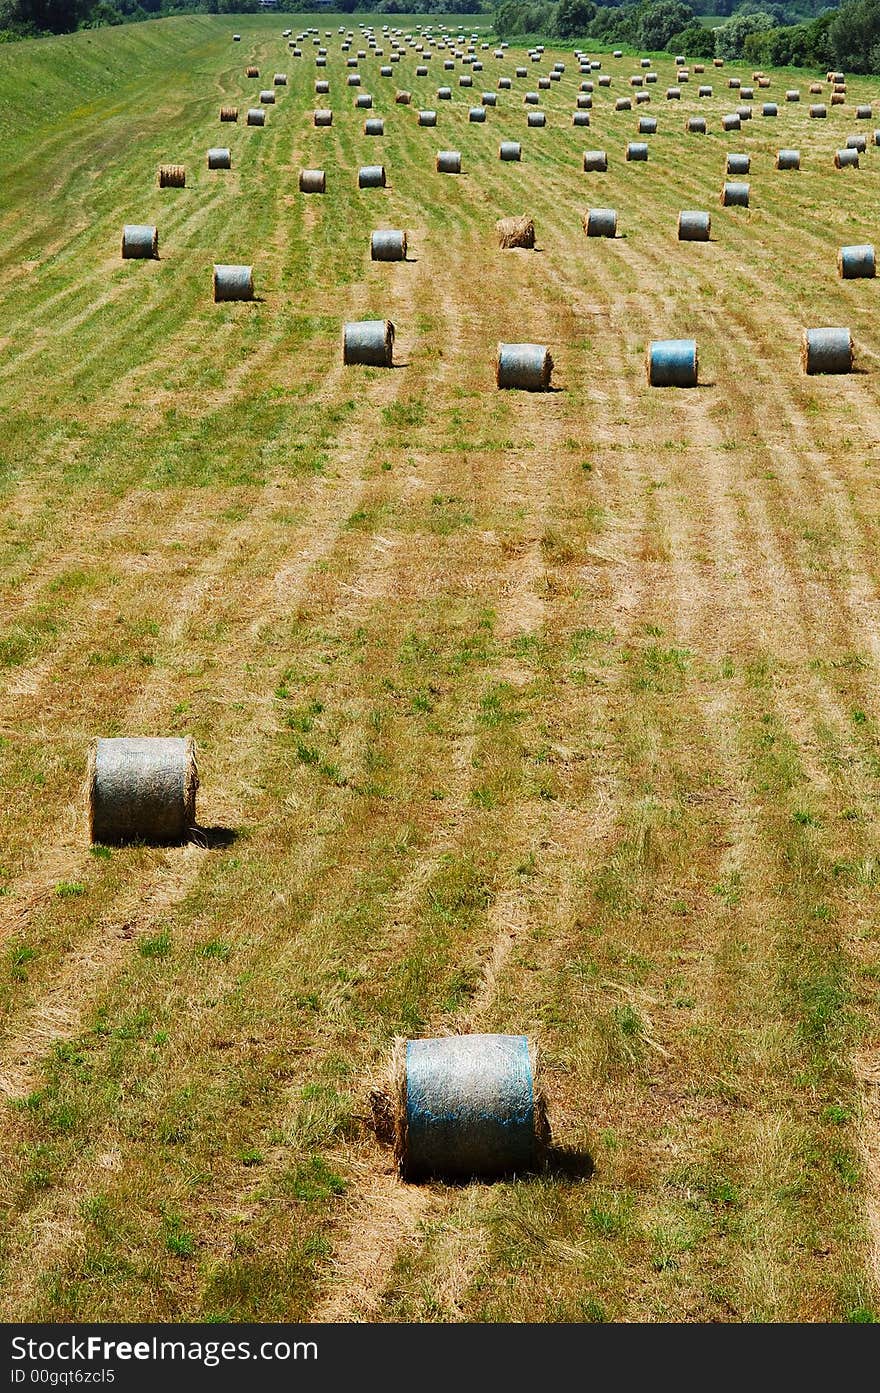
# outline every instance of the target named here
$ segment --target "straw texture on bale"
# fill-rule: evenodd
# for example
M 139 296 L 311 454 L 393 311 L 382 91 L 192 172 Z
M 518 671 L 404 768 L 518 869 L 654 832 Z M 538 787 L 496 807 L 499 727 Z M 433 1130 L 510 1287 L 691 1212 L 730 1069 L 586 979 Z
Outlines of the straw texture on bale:
M 584 172 L 606 172 L 608 167 L 607 158 L 607 153 L 603 150 L 590 150 L 584 152 L 583 159 L 583 168 Z
M 345 323 L 343 327 L 343 364 L 348 365 L 359 365 L 393 367 L 393 346 L 395 331 L 393 323 L 387 320 L 364 320 Z
M 750 156 L 747 154 L 733 153 L 728 153 L 726 159 L 726 171 L 728 175 L 744 175 L 750 173 Z
M 371 259 L 375 261 L 397 261 L 406 260 L 407 252 L 407 235 L 405 231 L 383 229 L 374 231 L 371 235 L 370 247 L 371 251 Z
M 213 268 L 213 298 L 215 302 L 230 301 L 251 301 L 254 297 L 254 288 L 252 267 L 245 265 L 225 265 L 215 264 Z
M 706 118 L 699 116 L 690 116 L 686 123 L 686 130 L 691 133 L 701 133 L 705 134 L 707 131 L 707 123 Z
M 186 179 L 185 166 L 174 164 L 172 165 L 160 165 L 158 172 L 158 183 L 160 188 L 170 187 L 185 188 Z
M 255 66 L 248 66 L 246 69 L 246 76 L 249 78 L 259 78 L 259 68 Z
M 535 226 L 532 218 L 526 215 L 501 218 L 495 223 L 500 248 L 534 248 L 535 242 Z
M 239 111 L 238 107 L 232 106 L 221 106 L 220 111 L 220 122 L 237 122 L 239 117 Z
M 748 183 L 733 181 L 725 181 L 721 194 L 721 202 L 723 206 L 736 206 L 749 207 L 750 187 Z
M 710 240 L 711 224 L 711 217 L 708 212 L 696 210 L 682 210 L 678 216 L 678 239 L 682 241 L 706 241 Z
M 836 168 L 859 167 L 859 151 L 854 148 L 844 148 L 835 152 L 834 159 L 834 164 Z
M 781 149 L 777 152 L 776 161 L 776 168 L 780 170 L 788 170 L 792 169 L 797 170 L 800 168 L 800 151 L 792 149 Z
M 90 842 L 108 845 L 135 843 L 168 844 L 184 841 L 195 824 L 195 807 L 198 779 L 194 741 L 190 738 L 133 738 L 99 739 L 90 752 L 87 780 L 87 803 Z
M 591 208 L 583 215 L 582 223 L 585 234 L 589 237 L 600 237 L 613 238 L 617 236 L 618 215 L 616 210 L 604 208 Z
M 125 225 L 123 229 L 121 253 L 123 259 L 154 259 L 158 257 L 158 228 L 153 225 Z
M 838 274 L 843 279 L 873 278 L 876 274 L 876 268 L 875 247 L 870 244 L 844 246 L 839 249 L 837 257 Z
M 299 188 L 300 192 L 311 194 L 323 194 L 326 190 L 326 178 L 325 171 L 321 169 L 310 168 L 300 170 L 299 181 Z
M 626 147 L 625 157 L 627 161 L 648 161 L 648 146 L 646 142 L 629 142 Z
M 831 327 L 806 329 L 803 334 L 801 353 L 801 367 L 806 374 L 841 374 L 851 372 L 853 367 L 853 344 L 849 328 Z
M 750 106 L 741 106 L 736 110 L 741 122 L 747 121 L 752 119 L 752 110 Z
M 395 104 L 408 105 L 411 103 L 411 94 L 408 90 L 400 89 L 396 91 L 395 98 Z
M 551 355 L 546 347 L 537 344 L 521 343 L 516 344 L 499 343 L 496 358 L 496 386 L 502 389 L 518 389 L 536 391 L 547 390 L 550 385 L 553 364 Z
M 358 172 L 358 188 L 367 188 L 384 187 L 386 183 L 386 173 L 384 165 L 372 165 L 361 167 Z
M 265 125 L 266 112 L 261 108 L 252 108 L 247 111 L 246 123 L 248 126 L 261 127 Z
M 692 387 L 698 384 L 698 357 L 697 344 L 693 339 L 652 341 L 648 346 L 646 358 L 646 368 L 649 385 L 657 387 L 675 386 L 680 387 Z
M 809 93 L 815 95 L 821 95 L 823 89 L 821 83 L 816 82 L 809 85 Z
M 499 159 L 502 161 L 511 161 L 516 162 L 521 160 L 521 146 L 519 142 L 509 141 L 500 142 L 499 149 Z
M 227 147 L 212 147 L 207 152 L 207 165 L 208 169 L 227 169 L 231 168 L 231 150 Z

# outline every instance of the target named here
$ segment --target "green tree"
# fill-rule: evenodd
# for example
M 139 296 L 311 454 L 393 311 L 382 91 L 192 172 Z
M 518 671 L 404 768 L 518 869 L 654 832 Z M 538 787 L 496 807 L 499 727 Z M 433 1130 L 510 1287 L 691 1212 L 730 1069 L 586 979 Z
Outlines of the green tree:
M 685 28 L 694 17 L 692 8 L 682 0 L 656 0 L 656 2 L 645 6 L 641 11 L 638 21 L 637 35 L 639 44 L 647 50 L 661 50 L 666 49 L 672 36 Z
M 556 35 L 563 38 L 573 38 L 586 35 L 596 15 L 596 7 L 591 0 L 559 0 L 555 18 L 554 30 Z
M 745 14 L 734 14 L 715 30 L 715 49 L 717 56 L 727 59 L 736 59 L 743 55 L 745 42 L 749 35 L 770 30 L 774 27 L 775 22 L 772 16 L 764 12 L 756 12 Z
M 715 53 L 715 40 L 714 31 L 695 20 L 678 33 L 672 36 L 669 41 L 669 48 L 683 54 L 690 59 L 712 58 Z
M 880 72 L 880 0 L 850 0 L 842 5 L 829 24 L 828 37 L 833 62 L 842 70 L 859 73 Z

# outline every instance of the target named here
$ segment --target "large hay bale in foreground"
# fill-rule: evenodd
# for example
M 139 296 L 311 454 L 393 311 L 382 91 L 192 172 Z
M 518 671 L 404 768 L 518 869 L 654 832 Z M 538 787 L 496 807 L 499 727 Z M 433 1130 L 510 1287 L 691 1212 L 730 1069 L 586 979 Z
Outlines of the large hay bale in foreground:
M 775 165 L 778 170 L 800 170 L 800 151 L 792 149 L 780 149 L 777 153 Z
M 553 364 L 552 357 L 545 346 L 528 343 L 499 343 L 496 358 L 496 384 L 498 388 L 536 391 L 547 390 L 550 385 Z
M 649 385 L 659 387 L 673 386 L 680 387 L 695 387 L 698 381 L 698 353 L 695 339 L 662 340 L 649 343 L 646 356 L 646 368 Z
M 365 320 L 348 322 L 343 325 L 343 364 L 348 365 L 359 365 L 389 367 L 393 367 L 393 346 L 395 335 L 395 329 L 393 323 L 387 320 Z
M 533 249 L 535 244 L 535 226 L 532 218 L 527 215 L 504 217 L 496 222 L 496 230 L 501 248 L 522 248 Z
M 839 249 L 837 257 L 838 274 L 843 279 L 873 278 L 876 274 L 876 264 L 875 247 L 871 244 L 843 246 Z
M 834 157 L 834 162 L 835 168 L 859 168 L 859 151 L 855 148 L 844 148 L 836 151 Z
M 461 152 L 452 150 L 446 150 L 437 152 L 436 161 L 436 168 L 438 172 L 450 174 L 461 174 Z
M 301 170 L 299 178 L 299 188 L 300 192 L 311 194 L 323 194 L 326 190 L 326 178 L 325 171 L 321 169 L 310 168 Z
M 384 165 L 371 165 L 358 168 L 358 188 L 362 189 L 369 188 L 386 187 L 386 173 Z
M 711 217 L 708 212 L 697 210 L 682 210 L 678 216 L 678 239 L 682 241 L 710 241 L 711 223 Z
M 804 329 L 801 352 L 801 365 L 804 372 L 811 375 L 818 374 L 844 374 L 852 371 L 854 357 L 852 336 L 849 328 L 833 327 Z
M 525 1036 L 475 1034 L 400 1041 L 395 1049 L 391 1095 L 395 1155 L 402 1178 L 409 1181 L 433 1178 L 465 1179 L 494 1177 L 539 1170 L 545 1163 L 550 1136 L 543 1093 L 539 1082 L 536 1046 Z
M 402 230 L 381 229 L 371 232 L 371 259 L 375 261 L 398 261 L 405 260 L 407 255 L 407 233 Z
M 725 181 L 723 185 L 720 200 L 723 206 L 738 206 L 749 207 L 750 187 L 748 183 L 736 181 Z
M 499 159 L 504 162 L 517 162 L 521 160 L 521 146 L 519 142 L 511 141 L 502 141 L 499 146 Z
M 158 255 L 158 228 L 153 225 L 125 225 L 123 229 L 121 253 L 123 259 L 156 259 Z
M 185 840 L 195 823 L 195 802 L 199 782 L 193 738 L 133 738 L 98 739 L 90 752 L 87 783 L 89 837 L 94 844 L 117 845 L 131 843 L 168 844 Z
M 585 234 L 589 237 L 615 238 L 617 235 L 618 217 L 616 209 L 600 208 L 589 208 L 582 218 L 582 223 Z
M 213 147 L 208 149 L 207 154 L 207 165 L 208 169 L 227 169 L 231 168 L 231 150 L 227 147 Z
M 214 302 L 241 301 L 249 301 L 254 299 L 254 287 L 252 267 L 247 265 L 236 265 L 214 264 L 213 269 L 212 282 Z
M 266 112 L 261 108 L 250 108 L 247 113 L 246 120 L 246 125 L 254 127 L 263 127 L 265 124 Z
M 186 175 L 185 166 L 176 164 L 160 165 L 158 172 L 158 184 L 160 188 L 172 187 L 179 188 L 185 187 L 186 181 Z

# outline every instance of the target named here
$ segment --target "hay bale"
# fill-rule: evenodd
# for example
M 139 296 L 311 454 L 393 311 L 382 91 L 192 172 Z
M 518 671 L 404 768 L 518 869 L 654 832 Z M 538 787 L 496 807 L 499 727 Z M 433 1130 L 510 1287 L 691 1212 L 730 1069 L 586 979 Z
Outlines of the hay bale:
M 801 367 L 806 374 L 839 374 L 852 372 L 854 358 L 852 337 L 849 328 L 832 327 L 807 329 L 803 332 L 801 355 Z
M 696 341 L 690 339 L 653 341 L 649 343 L 646 356 L 646 368 L 649 385 L 657 387 L 695 387 L 698 381 L 698 354 Z
M 679 86 L 671 86 L 666 89 L 666 100 L 681 100 L 681 90 Z
M 698 89 L 698 98 L 711 98 L 713 95 L 713 87 L 710 85 L 701 85 Z
M 835 168 L 859 168 L 859 150 L 851 148 L 845 148 L 836 151 L 834 157 L 834 162 Z
M 324 194 L 326 190 L 326 178 L 324 169 L 309 168 L 300 170 L 299 181 L 299 192 L 310 194 Z
M 213 269 L 212 285 L 214 302 L 239 301 L 251 301 L 254 297 L 254 288 L 252 267 L 245 265 L 226 265 L 214 264 Z
M 831 106 L 839 105 L 843 105 L 845 101 L 844 93 L 832 92 L 831 99 Z
M 873 114 L 871 104 L 864 104 L 862 105 L 858 105 L 855 109 L 855 119 L 871 119 Z
M 435 110 L 421 110 L 418 114 L 417 125 L 427 127 L 435 127 L 437 123 L 437 114 Z
M 122 738 L 98 739 L 90 751 L 87 778 L 87 805 L 89 838 L 92 843 L 115 845 L 135 843 L 161 844 L 178 843 L 187 838 L 195 824 L 195 801 L 199 782 L 194 742 L 191 737 L 175 738 L 126 737 Z
M 639 92 L 636 96 L 636 106 L 651 102 L 651 95 L 646 92 Z
M 227 169 L 231 168 L 231 150 L 227 147 L 213 147 L 208 149 L 207 154 L 207 166 L 209 170 L 216 169 Z
M 610 88 L 612 79 L 610 75 L 600 75 L 598 79 L 598 86 L 605 88 Z
M 356 96 L 354 107 L 356 109 L 372 109 L 373 103 L 372 94 L 362 93 Z
M 370 245 L 371 259 L 375 261 L 405 261 L 407 254 L 407 233 L 402 230 L 391 230 L 384 229 L 372 231 Z
M 639 118 L 638 129 L 639 134 L 655 134 L 657 130 L 657 118 L 645 116 Z
M 270 89 L 260 91 L 259 98 L 261 105 L 270 105 L 275 104 L 276 99 L 274 90 Z
M 762 106 L 762 117 L 776 117 L 778 113 L 778 109 L 776 103 L 764 103 Z
M 586 94 L 578 94 L 576 100 L 576 107 L 580 110 L 586 110 L 588 111 L 592 109 L 592 97 Z
M 330 91 L 330 82 L 324 79 L 315 81 L 314 90 L 316 95 L 328 95 Z
M 821 95 L 823 90 L 822 84 L 818 82 L 809 84 L 809 93 L 815 95 Z
M 722 128 L 724 131 L 739 130 L 741 127 L 741 119 L 738 113 L 729 113 L 722 116 Z
M 740 122 L 752 119 L 752 110 L 750 106 L 741 106 L 737 108 L 737 114 L 740 118 Z
M 606 151 L 602 150 L 590 150 L 583 153 L 583 168 L 584 172 L 607 172 L 608 164 Z
M 158 184 L 160 188 L 170 187 L 181 188 L 185 187 L 186 179 L 185 166 L 174 164 L 172 165 L 160 165 L 158 171 Z
M 363 320 L 344 323 L 343 328 L 343 364 L 348 365 L 359 365 L 389 367 L 393 367 L 393 346 L 395 331 L 393 323 L 387 320 Z
M 789 103 L 796 103 L 800 101 L 800 93 L 798 89 L 787 89 L 785 95 L 785 100 Z
M 386 187 L 386 173 L 384 165 L 370 165 L 361 167 L 358 172 L 358 189 Z
M 543 128 L 546 124 L 546 114 L 542 111 L 529 112 L 527 116 L 527 126 L 530 128 Z
M 408 90 L 402 89 L 398 89 L 395 94 L 395 104 L 406 105 L 411 105 L 411 94 Z
M 839 276 L 844 279 L 874 278 L 876 274 L 876 264 L 875 249 L 872 244 L 845 246 L 839 249 L 837 257 L 837 266 Z
M 476 106 L 469 109 L 468 118 L 470 123 L 485 123 L 486 119 L 486 109 L 482 106 Z
M 481 101 L 483 106 L 488 107 L 497 107 L 497 93 L 489 91 L 481 93 Z
M 720 199 L 722 206 L 734 206 L 749 207 L 749 201 L 750 187 L 748 183 L 735 181 L 725 181 L 723 185 Z
M 348 75 L 347 80 L 347 85 L 350 87 L 357 87 L 361 85 L 361 74 L 356 72 Z
M 498 90 L 512 90 L 512 80 L 508 77 L 501 77 L 498 81 Z
M 463 1180 L 537 1171 L 544 1167 L 550 1136 L 543 1093 L 539 1080 L 536 1047 L 526 1036 L 472 1035 L 397 1041 L 392 1060 L 390 1085 L 372 1093 L 374 1115 L 388 1114 L 400 1177 L 409 1182 L 432 1178 Z
M 428 77 L 428 67 L 425 65 L 417 65 L 415 72 L 416 77 Z
M 713 64 L 716 68 L 720 68 L 724 66 L 724 59 L 716 56 L 713 60 Z
M 287 86 L 288 82 L 287 73 L 275 73 L 273 77 L 273 86 Z
M 246 126 L 261 127 L 265 126 L 266 112 L 261 108 L 252 108 L 247 111 L 246 122 Z
M 867 149 L 867 137 L 863 135 L 858 135 L 854 134 L 847 137 L 845 143 L 846 148 L 855 149 L 861 153 L 865 153 Z
M 437 96 L 438 100 L 452 101 L 452 89 L 447 86 L 441 86 L 437 91 Z
M 591 123 L 590 113 L 585 111 L 575 111 L 572 115 L 572 125 L 576 127 L 589 127 Z
M 648 146 L 646 142 L 629 142 L 626 147 L 625 158 L 628 161 L 648 161 Z
M 366 120 L 364 126 L 364 134 L 367 136 L 378 136 L 380 137 L 384 135 L 384 118 L 373 117 Z
M 517 162 L 521 160 L 521 146 L 519 142 L 511 141 L 502 141 L 499 146 L 499 159 L 504 162 Z
M 246 69 L 246 76 L 249 78 L 259 78 L 259 68 L 255 66 L 248 66 Z
M 239 109 L 235 106 L 221 106 L 220 111 L 220 122 L 237 122 L 239 117 Z
M 800 170 L 800 151 L 793 149 L 780 149 L 777 153 L 775 167 L 779 170 Z
M 535 226 L 532 218 L 527 215 L 504 217 L 497 221 L 495 225 L 499 240 L 499 246 L 504 249 L 513 248 L 523 248 L 532 249 L 535 245 Z
M 524 104 L 539 105 L 540 100 L 539 93 L 534 91 L 527 91 L 524 96 Z
M 687 133 L 707 133 L 707 122 L 705 117 L 699 116 L 692 116 L 687 119 L 686 126 Z
M 449 174 L 461 174 L 461 152 L 452 150 L 445 150 L 437 152 L 436 161 L 436 171 Z
M 589 237 L 615 238 L 617 235 L 618 215 L 616 210 L 604 208 L 591 208 L 583 215 L 582 223 L 585 234 Z
M 728 153 L 726 157 L 726 173 L 729 175 L 747 175 L 750 171 L 750 156 L 747 154 L 735 153 Z
M 705 70 L 705 65 L 701 63 L 697 63 L 693 65 L 693 69 L 694 74 L 704 74 Z
M 632 109 L 632 102 L 630 98 L 626 97 L 616 98 L 614 106 L 615 111 L 627 111 Z
M 158 231 L 155 225 L 124 225 L 122 234 L 121 253 L 123 259 L 158 259 Z
M 696 210 L 684 210 L 679 212 L 677 228 L 678 239 L 682 241 L 709 241 L 711 230 L 711 217 L 708 212 Z
M 518 389 L 534 391 L 547 390 L 550 385 L 553 363 L 550 353 L 544 346 L 526 343 L 511 344 L 499 343 L 496 358 L 496 386 L 501 389 Z
M 331 109 L 319 109 L 314 109 L 313 116 L 313 123 L 315 127 L 328 127 L 332 125 L 333 113 Z
M 741 80 L 737 77 L 730 77 L 727 84 L 729 89 L 738 90 L 741 86 Z

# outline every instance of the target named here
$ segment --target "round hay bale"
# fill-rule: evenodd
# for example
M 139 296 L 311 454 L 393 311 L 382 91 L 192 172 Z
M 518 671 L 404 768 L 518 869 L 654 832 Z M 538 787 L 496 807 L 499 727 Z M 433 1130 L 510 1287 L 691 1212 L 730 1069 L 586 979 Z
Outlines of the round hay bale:
M 251 79 L 259 77 L 259 68 L 255 66 L 248 66 L 246 69 L 246 76 Z
M 326 190 L 326 175 L 323 169 L 301 169 L 299 177 L 299 191 L 307 194 L 324 194 Z
M 745 101 L 751 101 L 754 97 L 754 89 L 750 86 L 742 86 L 740 90 L 740 97 Z
M 551 85 L 549 76 L 547 77 L 540 77 L 538 81 L 538 86 L 539 90 L 549 90 Z
M 785 95 L 785 99 L 787 103 L 796 103 L 800 101 L 800 93 L 798 89 L 787 89 Z
M 724 66 L 724 62 L 723 58 L 715 57 L 713 60 L 713 64 L 716 68 L 720 68 Z
M 583 168 L 584 172 L 607 172 L 608 163 L 606 150 L 590 150 L 583 153 Z
M 585 234 L 589 237 L 615 238 L 617 235 L 618 215 L 616 210 L 604 208 L 591 208 L 583 215 L 582 223 Z
M 452 150 L 446 150 L 437 152 L 436 161 L 436 168 L 437 172 L 452 174 L 461 174 L 461 152 Z
M 705 117 L 699 116 L 692 116 L 687 119 L 686 126 L 687 133 L 707 133 L 707 122 Z
M 499 342 L 496 357 L 496 386 L 501 389 L 518 389 L 534 391 L 548 390 L 550 384 L 553 364 L 551 356 L 546 347 L 528 343 L 508 344 Z
M 727 84 L 729 89 L 738 90 L 741 86 L 741 79 L 737 77 L 730 77 Z
M 612 79 L 610 75 L 599 75 L 598 82 L 599 87 L 610 88 Z
M 845 148 L 836 151 L 834 157 L 834 162 L 835 168 L 859 168 L 859 150 L 851 148 Z
M 527 126 L 530 128 L 540 128 L 546 126 L 546 114 L 542 111 L 536 111 L 534 112 L 529 112 L 527 116 Z
M 521 143 L 513 141 L 502 141 L 499 146 L 499 159 L 504 162 L 517 162 L 521 160 Z
M 775 167 L 779 170 L 800 170 L 800 151 L 793 149 L 780 149 L 777 153 Z
M 648 161 L 648 146 L 646 142 L 629 142 L 626 147 L 625 155 L 626 161 Z
M 386 187 L 386 173 L 384 165 L 370 165 L 361 167 L 358 172 L 358 189 Z
M 815 95 L 821 95 L 823 90 L 822 84 L 818 82 L 809 84 L 809 93 Z
M 415 74 L 418 77 L 428 77 L 428 67 L 425 65 L 420 65 L 416 67 Z
M 444 86 L 437 89 L 437 96 L 438 100 L 443 100 L 452 101 L 452 89 Z
M 232 37 L 234 42 L 240 42 L 241 40 L 241 35 L 239 34 L 234 34 Z
M 729 175 L 735 175 L 739 176 L 749 174 L 750 170 L 750 156 L 747 154 L 735 153 L 728 153 L 726 157 L 726 173 Z
M 639 117 L 638 130 L 639 134 L 647 134 L 645 135 L 655 134 L 657 130 L 657 118 L 645 116 Z
M 641 57 L 640 60 L 640 66 L 643 68 L 649 68 L 651 65 L 651 58 Z
M 88 837 L 93 844 L 120 845 L 133 843 L 162 844 L 179 843 L 187 838 L 195 824 L 195 803 L 199 783 L 194 742 L 191 737 L 177 738 L 124 737 L 97 740 L 90 752 L 87 779 Z
M 495 225 L 499 240 L 499 246 L 504 249 L 515 248 L 533 249 L 535 244 L 535 226 L 532 218 L 526 215 L 501 218 L 497 221 Z
M 708 212 L 696 210 L 682 210 L 678 216 L 677 232 L 679 241 L 709 241 L 711 230 L 711 216 Z
M 489 91 L 491 92 L 483 92 L 481 95 L 481 101 L 483 106 L 488 107 L 497 107 L 497 93 Z
M 515 69 L 515 76 L 518 78 L 524 78 L 528 76 L 528 71 L 526 67 L 522 66 L 517 66 Z
M 246 126 L 259 127 L 265 126 L 266 114 L 262 108 L 252 108 L 247 111 L 246 122 Z
M 701 85 L 698 89 L 698 98 L 711 98 L 713 95 L 713 87 L 710 85 Z
M 594 91 L 594 83 L 591 81 L 584 81 L 579 84 L 579 94 L 584 95 L 592 95 Z
M 589 127 L 591 122 L 590 113 L 585 111 L 575 111 L 572 115 L 572 125 L 578 127 Z
M 476 106 L 469 109 L 468 118 L 470 123 L 485 123 L 486 119 L 486 108 L 482 106 Z
M 227 169 L 231 168 L 231 150 L 227 147 L 212 147 L 207 152 L 207 166 L 209 170 L 216 169 Z
M 405 261 L 407 254 L 407 235 L 405 231 L 381 229 L 372 232 L 370 241 L 371 261 Z
M 124 225 L 122 237 L 121 254 L 123 259 L 158 259 L 158 228 L 153 225 Z
M 855 119 L 871 119 L 873 114 L 871 104 L 865 104 L 863 105 L 858 105 L 855 109 Z
M 667 88 L 666 93 L 666 100 L 681 100 L 681 90 L 679 86 L 672 86 Z
M 843 279 L 874 278 L 876 274 L 876 266 L 875 249 L 872 244 L 844 246 L 840 248 L 837 257 L 838 274 Z
M 576 107 L 580 110 L 592 110 L 592 97 L 585 94 L 578 94 L 576 100 Z
M 855 149 L 861 153 L 865 153 L 867 149 L 867 137 L 863 135 L 854 135 L 847 136 L 845 143 L 846 148 Z
M 313 123 L 315 127 L 328 127 L 332 125 L 333 113 L 331 109 L 315 109 L 313 113 Z
M 538 92 L 530 91 L 525 93 L 524 98 L 524 103 L 527 104 L 538 105 L 540 101 L 539 94 Z
M 721 206 L 734 206 L 749 207 L 750 187 L 748 183 L 735 181 L 725 181 L 722 188 L 721 197 Z
M 360 365 L 386 367 L 393 367 L 393 346 L 395 331 L 393 323 L 387 320 L 363 320 L 344 323 L 343 328 L 343 364 L 348 365 Z
M 658 73 L 650 71 L 644 74 L 644 80 L 646 84 L 655 84 L 658 80 Z
M 512 90 L 512 80 L 508 77 L 501 77 L 498 81 L 498 86 L 499 90 Z
M 259 98 L 261 105 L 268 105 L 275 104 L 276 99 L 274 90 L 270 89 L 260 91 Z
M 170 187 L 181 188 L 185 187 L 186 179 L 185 166 L 174 164 L 172 165 L 160 165 L 158 172 L 158 184 L 160 188 Z
M 632 75 L 629 80 L 631 87 L 640 87 L 643 85 L 644 79 L 642 75 Z
M 435 127 L 437 123 L 437 112 L 434 110 L 421 110 L 418 114 L 417 125 L 427 127 Z
M 628 111 L 632 109 L 632 102 L 630 98 L 626 97 L 620 97 L 615 100 L 614 109 L 617 111 Z
M 722 116 L 722 128 L 724 131 L 737 130 L 741 129 L 741 119 L 738 113 L 729 113 Z
M 698 354 L 696 341 L 691 339 L 653 341 L 649 343 L 646 356 L 646 368 L 649 385 L 657 387 L 696 387 L 698 380 Z
M 245 265 L 224 265 L 214 264 L 213 269 L 213 299 L 215 303 L 229 301 L 249 301 L 254 299 L 254 288 L 252 267 Z
M 235 106 L 221 106 L 220 111 L 220 122 L 237 122 L 239 118 L 239 108 Z
M 356 109 L 372 109 L 373 103 L 372 94 L 362 93 L 356 96 L 354 107 Z
M 398 89 L 395 94 L 395 104 L 406 105 L 411 105 L 411 94 L 408 90 L 402 89 Z
M 287 73 L 275 73 L 273 77 L 273 86 L 287 86 L 288 82 Z
M 366 120 L 364 126 L 364 134 L 367 136 L 375 136 L 380 137 L 384 135 L 384 118 L 373 117 Z
M 845 96 L 843 92 L 833 91 L 831 95 L 831 106 L 842 105 L 845 103 Z
M 803 333 L 801 355 L 801 365 L 804 372 L 811 375 L 818 374 L 841 374 L 851 372 L 853 367 L 853 341 L 849 328 L 830 327 L 806 329 Z
M 764 103 L 762 106 L 762 117 L 776 117 L 778 113 L 778 109 L 776 103 Z
M 740 118 L 740 122 L 752 119 L 752 110 L 750 106 L 742 106 L 737 109 L 737 114 Z
M 385 1109 L 391 1114 L 395 1155 L 401 1178 L 410 1182 L 433 1178 L 465 1179 L 494 1177 L 543 1169 L 550 1137 L 534 1044 L 525 1036 L 474 1034 L 397 1042 L 392 1065 L 391 1097 L 385 1101 Z
M 361 74 L 356 72 L 348 75 L 347 80 L 347 85 L 350 87 L 356 87 L 361 85 Z
M 640 92 L 636 94 L 636 106 L 651 102 L 651 95 L 646 92 Z
M 328 80 L 323 79 L 315 81 L 314 90 L 316 95 L 328 95 L 330 91 L 330 84 Z

